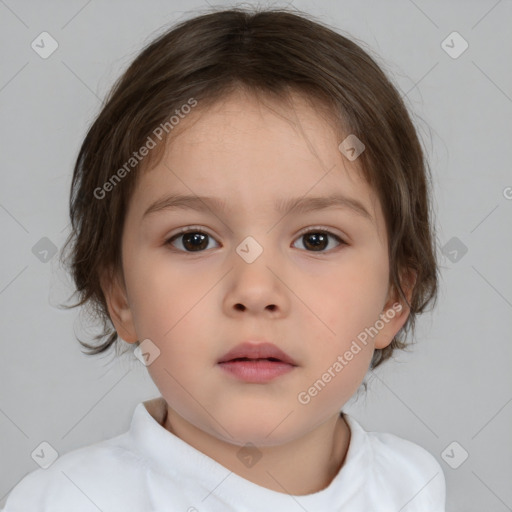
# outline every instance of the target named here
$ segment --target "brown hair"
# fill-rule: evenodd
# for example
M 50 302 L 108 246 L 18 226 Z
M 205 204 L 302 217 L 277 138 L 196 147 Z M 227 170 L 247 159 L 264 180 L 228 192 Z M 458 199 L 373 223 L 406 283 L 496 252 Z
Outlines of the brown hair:
M 170 116 L 193 98 L 201 106 L 210 105 L 234 91 L 244 89 L 256 94 L 288 100 L 291 92 L 298 92 L 328 113 L 340 133 L 355 134 L 365 145 L 365 151 L 357 158 L 364 177 L 380 198 L 389 238 L 390 284 L 410 309 L 409 318 L 388 347 L 375 351 L 371 367 L 376 367 L 391 356 L 393 350 L 406 348 L 405 337 L 409 329 L 414 330 L 415 316 L 437 299 L 438 273 L 431 209 L 429 203 L 429 169 L 417 134 L 401 96 L 372 57 L 358 44 L 300 11 L 288 9 L 267 10 L 234 8 L 227 10 L 208 12 L 182 22 L 158 37 L 141 52 L 113 87 L 101 111 L 90 128 L 80 149 L 74 169 L 69 206 L 72 229 L 60 255 L 69 265 L 80 299 L 71 308 L 87 304 L 93 317 L 103 322 L 103 332 L 94 338 L 103 341 L 98 347 L 79 341 L 92 355 L 105 351 L 119 339 L 110 319 L 100 280 L 103 271 L 122 274 L 121 237 L 127 207 L 137 182 L 136 175 L 142 164 L 133 163 L 132 173 L 126 164 L 138 149 L 144 146 L 156 127 L 169 123 Z M 409 304 L 402 288 L 403 272 L 408 269 L 414 270 L 417 276 Z M 107 201 L 98 197 L 98 192 L 116 173 L 119 178 L 109 189 Z M 144 168 L 149 167 L 162 151 L 160 143 L 143 161 Z M 64 256 L 69 244 L 71 248 L 70 257 Z

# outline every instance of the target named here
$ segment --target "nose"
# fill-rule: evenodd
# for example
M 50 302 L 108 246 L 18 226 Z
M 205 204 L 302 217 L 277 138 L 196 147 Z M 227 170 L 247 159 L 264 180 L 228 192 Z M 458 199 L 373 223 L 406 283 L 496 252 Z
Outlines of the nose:
M 258 315 L 265 313 L 277 317 L 287 314 L 289 306 L 289 297 L 287 293 L 286 280 L 283 269 L 279 264 L 279 260 L 268 251 L 264 250 L 254 261 L 246 260 L 235 252 L 232 271 L 228 275 L 228 288 L 225 298 L 225 307 L 229 315 L 237 315 L 244 311 L 248 314 Z

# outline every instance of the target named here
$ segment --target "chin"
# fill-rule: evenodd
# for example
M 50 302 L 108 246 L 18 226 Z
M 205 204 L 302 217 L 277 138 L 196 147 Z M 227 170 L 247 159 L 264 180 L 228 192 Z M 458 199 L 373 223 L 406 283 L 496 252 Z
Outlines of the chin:
M 296 430 L 298 425 L 294 425 L 294 432 L 290 431 L 291 424 L 284 425 L 288 422 L 283 420 L 286 416 L 280 415 L 277 419 L 267 418 L 263 420 L 248 416 L 244 418 L 234 419 L 220 423 L 228 430 L 232 437 L 229 437 L 224 430 L 216 430 L 222 434 L 223 440 L 232 444 L 242 446 L 251 443 L 257 446 L 275 446 L 285 444 L 301 434 Z

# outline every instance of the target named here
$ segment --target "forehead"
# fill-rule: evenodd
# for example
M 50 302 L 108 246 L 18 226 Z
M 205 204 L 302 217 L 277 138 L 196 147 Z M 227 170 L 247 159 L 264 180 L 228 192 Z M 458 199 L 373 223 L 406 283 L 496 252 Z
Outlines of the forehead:
M 149 207 L 169 195 L 206 196 L 216 198 L 211 203 L 229 213 L 235 211 L 242 215 L 245 210 L 253 214 L 273 210 L 279 212 L 291 208 L 298 198 L 306 200 L 310 197 L 342 196 L 357 207 L 358 202 L 368 212 L 378 232 L 382 227 L 382 212 L 376 196 L 364 179 L 357 161 L 350 162 L 339 151 L 340 136 L 338 128 L 322 110 L 299 94 L 291 95 L 291 106 L 238 91 L 202 109 L 200 102 L 193 112 L 182 119 L 167 142 L 164 155 L 158 164 L 141 174 L 133 199 L 139 217 L 143 217 Z
M 180 144 L 197 145 L 209 144 L 220 150 L 225 149 L 234 153 L 234 145 L 242 144 L 245 150 L 250 150 L 263 143 L 268 147 L 274 141 L 274 147 L 285 141 L 287 148 L 293 148 L 299 156 L 306 152 L 313 156 L 317 152 L 316 159 L 327 155 L 341 135 L 339 123 L 335 123 L 333 114 L 322 103 L 312 100 L 297 92 L 291 92 L 281 99 L 243 90 L 238 90 L 203 107 L 200 102 L 197 108 L 182 121 L 169 139 L 166 149 L 175 150 Z

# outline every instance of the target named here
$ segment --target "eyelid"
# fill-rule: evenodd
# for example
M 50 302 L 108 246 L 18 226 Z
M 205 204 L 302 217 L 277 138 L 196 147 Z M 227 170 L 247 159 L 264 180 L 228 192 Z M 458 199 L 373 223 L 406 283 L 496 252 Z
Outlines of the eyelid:
M 348 243 L 345 241 L 349 238 L 343 234 L 339 234 L 335 228 L 333 228 L 326 226 L 318 225 L 315 225 L 304 228 L 297 233 L 296 237 L 303 235 L 312 231 L 323 231 L 328 233 L 339 238 L 343 242 Z
M 192 231 L 197 231 L 204 232 L 209 235 L 213 237 L 213 236 L 209 231 L 208 229 L 203 226 L 199 225 L 190 225 L 185 227 L 181 228 L 175 233 L 171 235 L 170 234 L 170 238 L 174 237 L 177 235 L 185 233 Z
M 171 234 L 165 238 L 165 244 L 170 244 L 171 241 L 181 235 L 191 232 L 201 232 L 206 234 L 217 242 L 216 236 L 211 233 L 206 227 L 199 225 L 191 225 L 181 228 L 177 231 L 175 233 Z
M 312 225 L 314 226 L 309 226 L 300 230 L 296 235 L 296 238 L 304 234 L 314 230 L 321 231 L 325 231 L 338 237 L 344 241 L 348 237 L 332 232 L 335 229 L 330 227 L 319 225 Z M 209 231 L 208 229 L 203 226 L 199 225 L 191 225 L 179 229 L 177 232 L 166 238 L 168 239 L 173 238 L 178 235 L 193 231 L 199 231 L 204 232 L 210 236 L 215 238 Z

